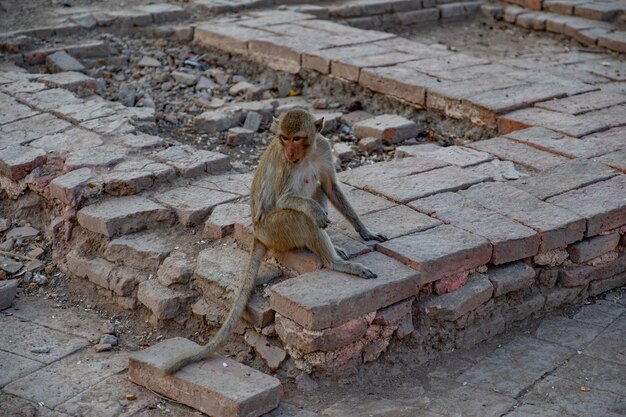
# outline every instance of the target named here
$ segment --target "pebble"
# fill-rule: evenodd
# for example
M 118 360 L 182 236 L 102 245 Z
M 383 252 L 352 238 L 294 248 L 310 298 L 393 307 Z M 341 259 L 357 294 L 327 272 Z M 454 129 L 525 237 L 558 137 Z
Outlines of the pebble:
M 178 83 L 183 84 L 189 86 L 195 85 L 198 79 L 198 76 L 191 74 L 179 71 L 175 71 L 171 73 L 172 78 L 174 78 Z
M 103 345 L 107 344 L 112 346 L 116 346 L 120 343 L 117 337 L 113 335 L 109 334 L 105 334 L 101 336 L 99 343 Z
M 145 67 L 150 67 L 157 68 L 162 66 L 161 62 L 154 58 L 148 56 L 144 56 L 138 63 L 138 66 Z
M 36 272 L 41 270 L 44 268 L 44 264 L 39 260 L 38 259 L 34 259 L 26 263 L 25 267 L 27 271 Z
M 35 274 L 34 275 L 32 281 L 37 284 L 41 286 L 45 285 L 48 281 L 48 279 L 45 275 L 37 273 Z
M 13 239 L 8 239 L 6 240 L 0 244 L 0 250 L 8 252 L 12 250 L 14 248 L 15 240 Z
M 198 79 L 198 81 L 195 87 L 196 91 L 211 90 L 218 87 L 218 85 L 212 80 L 206 77 L 202 76 Z
M 32 353 L 42 354 L 49 353 L 50 351 L 50 347 L 46 346 L 38 346 L 33 348 L 29 351 Z
M 318 98 L 314 100 L 313 99 L 312 106 L 315 109 L 327 109 L 328 107 L 328 102 L 326 99 L 322 98 Z
M 103 352 L 112 350 L 112 345 L 110 344 L 97 344 L 95 345 L 94 346 L 94 350 L 99 353 L 99 352 Z
M 135 100 L 136 90 L 134 85 L 129 83 L 122 83 L 119 88 L 118 97 L 119 102 L 128 107 L 133 107 L 135 104 Z
M 113 335 L 116 333 L 114 325 L 110 323 L 104 323 L 99 329 L 99 331 L 103 334 L 109 334 Z
M 136 106 L 138 107 L 151 108 L 156 108 L 155 103 L 151 96 L 148 94 L 144 94 L 144 96 L 137 102 Z
M 0 232 L 3 232 L 9 229 L 10 228 L 12 223 L 10 219 L 2 218 L 0 218 Z
M 377 138 L 370 137 L 366 137 L 358 141 L 357 146 L 359 151 L 368 154 L 382 150 L 382 143 L 381 139 Z

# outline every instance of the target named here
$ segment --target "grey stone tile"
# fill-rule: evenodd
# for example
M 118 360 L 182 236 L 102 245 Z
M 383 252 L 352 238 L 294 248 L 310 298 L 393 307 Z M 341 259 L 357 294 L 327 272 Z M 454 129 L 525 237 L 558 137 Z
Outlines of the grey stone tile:
M 5 385 L 44 366 L 44 363 L 32 360 L 6 351 L 0 350 L 0 387 Z
M 580 311 L 573 316 L 573 319 L 582 323 L 597 325 L 605 327 L 610 324 L 622 314 L 626 311 L 626 308 L 617 303 L 605 300 L 597 300 L 594 304 L 586 305 L 582 307 Z
M 621 365 L 581 354 L 575 356 L 563 366 L 556 370 L 553 376 L 569 380 L 585 386 L 611 392 L 626 398 L 626 365 Z
M 589 324 L 585 324 L 563 317 L 554 317 L 552 318 L 547 318 L 541 322 L 536 332 L 536 336 L 540 339 L 544 340 L 575 349 L 582 349 L 595 339 L 603 329 L 601 327 Z

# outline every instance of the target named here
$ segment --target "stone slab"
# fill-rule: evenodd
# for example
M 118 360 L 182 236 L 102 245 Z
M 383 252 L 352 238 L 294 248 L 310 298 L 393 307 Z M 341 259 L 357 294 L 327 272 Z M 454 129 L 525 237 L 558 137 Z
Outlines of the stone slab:
M 584 218 L 567 210 L 559 208 L 555 205 L 544 202 L 527 193 L 505 184 L 499 183 L 477 185 L 460 193 L 465 197 L 473 200 L 485 207 L 515 220 L 539 232 L 541 239 L 540 252 L 564 246 L 582 239 L 585 231 L 585 225 Z
M 532 256 L 539 252 L 540 238 L 536 231 L 506 216 L 486 208 L 472 200 L 468 199 L 457 193 L 444 193 L 411 202 L 409 206 L 469 232 L 482 236 L 489 240 L 493 246 L 493 250 L 491 262 L 497 265 Z
M 626 96 L 619 94 L 612 94 L 601 91 L 595 91 L 569 97 L 546 101 L 535 105 L 537 107 L 549 110 L 576 115 L 585 113 L 590 111 L 597 110 L 615 105 L 626 103 Z
M 42 110 L 49 111 L 56 109 L 61 102 L 65 105 L 74 104 L 79 104 L 83 102 L 83 100 L 77 97 L 71 92 L 67 90 L 58 88 L 50 89 L 32 93 L 17 93 L 16 96 L 21 100 L 25 102 L 29 105 Z
M 602 181 L 618 175 L 618 172 L 601 163 L 583 159 L 570 161 L 526 178 L 511 183 L 511 185 L 531 194 L 542 200 L 576 189 Z
M 84 391 L 85 388 L 122 371 L 127 367 L 128 356 L 124 353 L 106 352 L 97 353 L 90 349 L 87 349 L 68 356 L 11 383 L 2 389 L 7 392 L 35 402 L 42 402 L 48 407 L 54 408 Z M 75 366 L 78 362 L 82 366 Z
M 154 199 L 173 210 L 182 224 L 186 226 L 194 226 L 202 223 L 214 207 L 221 204 L 233 201 L 239 198 L 239 195 L 193 186 L 187 186 L 172 189 L 161 194 L 157 194 Z
M 621 150 L 617 151 L 603 155 L 594 159 L 597 161 L 607 165 L 611 167 L 626 173 L 626 148 Z
M 240 223 L 246 224 L 251 223 L 250 207 L 248 203 L 228 203 L 219 205 L 213 209 L 205 224 L 203 232 L 203 237 L 210 240 L 218 240 L 233 233 L 235 224 Z
M 81 168 L 56 177 L 50 182 L 49 187 L 50 195 L 68 206 L 76 206 L 80 201 L 83 189 L 88 186 L 90 182 L 94 180 L 92 169 L 88 168 Z
M 21 179 L 34 169 L 46 163 L 47 159 L 46 154 L 43 150 L 25 146 L 15 145 L 0 150 L 0 174 L 5 176 L 14 181 Z
M 492 283 L 494 287 L 494 296 L 497 297 L 504 294 L 522 289 L 528 288 L 534 283 L 534 279 L 536 275 L 536 271 L 529 265 L 523 262 L 517 262 L 494 268 L 490 268 L 485 275 Z
M 572 318 L 578 322 L 591 324 L 605 327 L 611 324 L 623 314 L 625 310 L 623 306 L 608 300 L 604 300 L 600 299 L 591 304 L 587 304 L 582 307 L 578 313 L 574 314 Z
M 19 103 L 12 99 L 8 96 L 4 94 L 0 93 L 0 99 L 2 103 L 2 110 L 0 110 L 0 125 L 2 125 L 23 119 L 25 119 L 35 115 L 39 113 L 39 112 L 32 109 L 27 106 Z
M 153 233 L 138 233 L 119 237 L 110 241 L 105 252 L 105 257 L 112 262 L 144 270 L 153 271 L 157 270 L 161 262 L 172 250 L 173 246 L 168 244 L 165 240 Z
M 87 148 L 69 152 L 65 159 L 65 169 L 70 170 L 86 167 L 97 168 L 105 168 L 110 167 L 124 160 L 130 152 L 127 148 L 104 144 L 106 145 Z
M 464 286 L 452 292 L 437 296 L 434 296 L 419 303 L 420 307 L 426 315 L 435 320 L 453 321 L 475 309 L 490 299 L 494 290 L 493 286 L 489 279 L 478 274 L 474 274 Z
M 4 310 L 12 306 L 15 297 L 17 292 L 18 280 L 14 279 L 4 280 L 0 281 L 0 311 Z
M 591 265 L 587 265 L 571 268 L 565 268 L 559 271 L 559 280 L 562 286 L 567 287 L 573 287 L 585 285 L 592 281 L 609 279 L 626 271 L 626 255 L 622 254 L 618 254 L 618 256 L 609 261 L 596 266 Z
M 223 154 L 215 152 L 203 150 L 199 150 L 186 145 L 181 146 L 174 146 L 162 151 L 157 152 L 154 156 L 161 161 L 176 168 L 183 177 L 194 177 L 203 174 L 205 171 L 210 173 L 227 170 L 230 166 L 229 157 Z
M 354 135 L 358 138 L 373 137 L 382 139 L 385 143 L 397 143 L 416 136 L 418 132 L 417 125 L 412 121 L 400 116 L 387 114 L 368 119 L 363 120 L 354 124 L 353 129 Z
M 468 147 L 481 151 L 493 154 L 498 158 L 511 161 L 538 171 L 542 171 L 564 163 L 569 159 L 551 153 L 545 152 L 529 146 L 501 137 L 491 139 L 472 143 Z
M 587 324 L 582 327 L 580 323 L 565 317 L 555 317 L 542 320 L 536 331 L 536 337 L 543 340 L 562 346 L 578 350 L 582 350 L 602 332 L 603 328 L 599 326 Z
M 626 385 L 622 377 L 626 371 L 626 366 L 613 363 L 590 357 L 585 354 L 575 356 L 563 366 L 555 370 L 553 376 L 577 383 L 581 386 L 586 386 L 590 388 L 611 392 L 623 397 L 626 396 Z
M 589 356 L 606 361 L 623 365 L 626 365 L 626 355 L 624 351 L 623 341 L 626 336 L 626 322 L 622 315 L 603 331 L 598 336 L 592 343 L 588 345 L 585 353 Z
M 229 172 L 222 174 L 218 174 L 203 176 L 192 182 L 192 185 L 218 191 L 236 194 L 243 196 L 249 195 L 253 177 L 253 173 L 246 173 L 242 174 L 234 172 Z
M 166 208 L 143 197 L 135 196 L 129 196 L 110 199 L 82 208 L 77 214 L 78 221 L 81 226 L 91 231 L 110 237 L 120 234 L 124 234 L 145 229 L 150 224 L 171 219 L 171 212 Z
M 2 350 L 0 350 L 0 387 L 2 387 L 13 381 L 18 379 L 21 377 L 31 373 L 44 366 L 46 364 L 33 360 Z
M 434 228 L 377 244 L 376 249 L 421 272 L 424 276 L 423 284 L 432 281 L 486 264 L 491 258 L 492 246 L 486 239 L 450 225 L 442 225 Z
M 562 207 L 584 218 L 587 221 L 586 236 L 593 236 L 603 232 L 611 230 L 624 224 L 626 217 L 626 175 L 619 175 L 608 180 L 596 183 L 580 189 L 567 192 L 558 196 L 552 197 L 546 201 L 557 206 Z
M 70 128 L 71 124 L 50 114 L 45 113 L 33 116 L 29 118 L 17 121 L 0 126 L 0 149 L 8 146 L 24 144 L 48 134 L 52 134 L 63 131 Z
M 198 345 L 184 338 L 175 338 L 166 340 L 150 348 L 133 354 L 129 360 L 129 376 L 132 381 L 205 413 L 218 417 L 257 417 L 277 407 L 283 394 L 283 389 L 279 379 L 264 374 L 228 358 L 216 356 L 188 366 L 171 376 L 164 376 L 159 369 L 166 361 L 180 354 L 197 349 Z
M 577 263 L 583 263 L 615 249 L 619 242 L 621 236 L 617 233 L 612 233 L 610 234 L 598 236 L 575 243 L 567 248 L 571 260 Z
M 269 305 L 278 313 L 290 319 L 309 330 L 320 330 L 331 327 L 335 327 L 354 319 L 407 298 L 417 293 L 422 282 L 426 277 L 380 253 L 372 252 L 353 259 L 369 267 L 378 274 L 378 278 L 369 280 L 325 269 L 303 274 L 298 277 L 273 286 Z
M 191 304 L 198 295 L 194 291 L 182 289 L 181 290 L 163 286 L 156 280 L 148 280 L 140 283 L 137 290 L 137 300 L 149 309 L 158 320 L 166 320 L 176 318 L 179 314 L 183 313 L 183 309 Z
M 69 153 L 81 150 L 88 149 L 100 146 L 104 144 L 105 138 L 99 134 L 75 127 L 73 127 L 62 132 L 53 134 L 47 134 L 37 139 L 30 143 L 30 146 L 42 149 L 48 152 L 53 152 L 60 155 L 66 155 Z M 89 155 L 93 151 L 88 151 Z M 109 158 L 104 155 L 103 158 Z

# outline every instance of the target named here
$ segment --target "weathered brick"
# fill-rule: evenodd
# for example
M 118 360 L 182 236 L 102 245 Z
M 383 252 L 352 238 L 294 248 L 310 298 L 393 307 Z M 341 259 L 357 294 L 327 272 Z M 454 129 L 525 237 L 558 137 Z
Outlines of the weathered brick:
M 56 178 L 50 182 L 49 187 L 50 195 L 67 205 L 72 206 L 76 206 L 80 201 L 84 188 L 88 186 L 90 182 L 94 179 L 91 168 L 82 168 L 77 170 L 67 173 Z
M 274 340 L 271 341 L 263 335 L 252 329 L 248 329 L 244 335 L 246 343 L 253 348 L 262 360 L 266 363 L 270 370 L 270 372 L 276 372 L 282 363 L 287 357 L 286 351 Z
M 184 284 L 188 283 L 193 273 L 195 266 L 195 262 L 187 256 L 187 254 L 178 250 L 174 250 L 165 258 L 158 269 L 157 278 L 162 285 L 169 286 L 176 284 Z
M 121 145 L 136 149 L 146 150 L 150 149 L 163 147 L 166 143 L 163 139 L 157 136 L 150 135 L 140 132 L 136 132 L 138 133 L 124 135 L 120 137 L 115 138 Z
M 467 271 L 462 271 L 462 272 L 443 278 L 433 283 L 433 290 L 435 294 L 440 295 L 451 292 L 461 287 L 467 283 L 469 276 Z
M 594 159 L 597 161 L 607 165 L 611 167 L 626 173 L 626 149 L 621 150 L 606 154 Z
M 493 183 L 489 184 L 480 184 L 460 193 L 465 197 L 474 200 L 483 206 L 515 220 L 539 232 L 541 239 L 540 251 L 544 251 L 565 246 L 565 245 L 582 239 L 585 227 L 584 219 L 568 210 L 562 209 L 556 206 L 542 201 L 527 193 L 502 183 Z
M 626 53 L 626 34 L 622 31 L 617 32 L 608 33 L 599 37 L 598 40 L 598 45 L 620 53 Z
M 158 236 L 152 233 L 138 233 L 117 238 L 110 241 L 105 252 L 105 257 L 110 261 L 119 264 L 123 264 L 132 267 L 144 270 L 153 271 L 157 270 L 161 262 L 170 252 L 170 246 L 162 239 Z
M 473 201 L 455 193 L 444 193 L 411 202 L 410 206 L 420 211 L 440 219 L 455 226 L 486 238 L 491 242 L 493 249 L 491 262 L 497 265 L 532 256 L 538 252 L 540 238 L 536 231 L 519 223 L 512 219 L 496 212 L 490 210 Z
M 584 3 L 584 0 L 575 1 L 565 0 L 545 0 L 543 3 L 543 9 L 546 11 L 563 15 L 573 15 L 574 11 L 574 8 L 576 4 Z
M 248 203 L 228 203 L 224 204 L 221 204 L 214 208 L 205 223 L 205 226 L 203 232 L 203 237 L 210 240 L 218 240 L 233 233 L 235 224 L 244 222 L 246 223 L 250 222 L 251 216 L 250 211 L 250 207 Z
M 565 163 L 569 159 L 546 152 L 537 149 L 508 139 L 503 137 L 498 137 L 492 139 L 475 142 L 468 145 L 471 148 L 490 153 L 501 159 L 510 160 L 521 165 L 540 171 Z
M 149 280 L 141 282 L 138 286 L 137 295 L 138 301 L 147 307 L 157 319 L 164 320 L 176 318 L 179 314 L 183 313 L 183 308 L 190 304 L 197 296 L 196 291 L 186 290 L 178 290 L 163 286 L 156 280 Z
M 359 78 L 360 70 L 365 67 L 383 67 L 388 66 L 417 59 L 413 55 L 401 52 L 392 51 L 385 53 L 372 55 L 345 57 L 340 58 L 332 61 L 330 71 L 332 75 L 351 81 L 358 82 Z
M 589 296 L 595 296 L 613 289 L 626 285 L 626 273 L 622 273 L 613 277 L 597 281 L 592 281 L 589 285 L 588 292 Z
M 339 60 L 353 57 L 373 55 L 387 52 L 386 48 L 373 44 L 360 44 L 356 45 L 344 46 L 313 51 L 307 51 L 302 54 L 302 67 L 312 69 L 324 74 L 330 74 L 331 62 L 334 60 Z
M 373 91 L 405 100 L 408 102 L 424 107 L 426 106 L 426 93 L 427 89 L 437 87 L 442 81 L 434 77 L 430 76 L 414 68 L 408 68 L 401 65 L 396 65 L 389 67 L 365 68 L 361 70 L 358 84 Z
M 176 168 L 183 177 L 194 177 L 206 172 L 210 173 L 224 171 L 230 168 L 229 156 L 220 153 L 203 150 L 198 150 L 190 146 L 185 145 L 183 146 L 174 146 L 162 151 L 157 152 L 154 156 L 159 160 Z
M 13 145 L 18 145 L 26 143 L 46 135 L 57 133 L 69 129 L 73 125 L 48 113 L 44 113 L 21 120 L 10 123 L 0 126 L 0 149 Z
M 54 88 L 31 93 L 17 93 L 16 96 L 21 100 L 25 102 L 29 105 L 46 111 L 50 111 L 58 108 L 60 103 L 64 105 L 75 104 L 79 104 L 83 102 L 83 100 L 77 97 L 71 92 L 67 90 L 58 88 Z M 20 105 L 16 104 L 15 106 L 11 106 L 15 112 L 21 109 Z M 2 114 L 0 114 L 0 125 L 2 122 Z M 36 114 L 32 110 L 28 109 L 32 114 Z
M 618 172 L 600 163 L 583 159 L 569 161 L 556 167 L 550 168 L 542 172 L 512 183 L 512 185 L 524 191 L 529 193 L 542 200 L 565 192 L 584 187 L 588 185 L 614 177 Z
M 546 300 L 545 296 L 542 294 L 529 294 L 522 299 L 521 303 L 510 306 L 501 313 L 507 323 L 512 323 L 524 320 L 532 314 L 541 310 L 545 304 Z
M 305 354 L 320 351 L 326 352 L 335 350 L 354 342 L 358 340 L 365 335 L 368 327 L 368 321 L 364 318 L 357 318 L 335 327 L 328 328 L 321 330 L 310 330 L 283 316 L 277 314 L 276 319 L 276 330 L 282 342 L 286 345 L 295 348 Z
M 353 133 L 357 138 L 372 137 L 380 138 L 387 143 L 397 143 L 416 136 L 418 132 L 417 125 L 412 121 L 400 116 L 394 115 L 383 115 L 364 120 L 357 123 L 353 127 Z
M 611 262 L 596 266 L 587 265 L 569 269 L 561 269 L 559 276 L 559 281 L 563 287 L 576 287 L 585 285 L 592 281 L 601 280 L 613 277 L 626 271 L 626 254 L 622 253 L 617 259 Z
M 611 2 L 603 3 L 590 3 L 576 4 L 575 7 L 574 14 L 585 18 L 603 21 L 608 21 L 624 10 L 623 6 Z
M 448 225 L 443 225 L 427 230 L 376 244 L 378 250 L 425 274 L 425 279 L 424 283 L 432 281 L 486 264 L 491 259 L 492 245 L 483 237 L 469 233 L 461 229 Z
M 514 291 L 530 287 L 534 281 L 536 273 L 532 267 L 523 262 L 518 262 L 495 268 L 490 268 L 485 275 L 492 283 L 494 287 L 494 296 L 499 296 Z
M 121 234 L 125 234 L 144 229 L 150 225 L 158 222 L 170 220 L 171 216 L 170 210 L 145 198 L 136 196 L 129 196 L 110 199 L 82 208 L 77 214 L 77 218 L 80 225 L 85 228 L 94 232 L 102 234 L 109 237 Z
M 0 173 L 12 180 L 16 181 L 23 178 L 34 169 L 45 164 L 47 159 L 46 154 L 43 150 L 25 146 L 15 145 L 17 146 L 10 146 L 0 150 Z
M 98 168 L 106 168 L 114 165 L 124 160 L 129 153 L 128 149 L 112 145 L 103 145 L 99 146 L 91 147 L 69 152 L 65 159 L 65 170 L 71 170 L 85 167 Z M 35 142 L 41 141 L 45 138 L 42 138 Z
M 341 325 L 349 321 L 404 299 L 419 292 L 420 283 L 425 277 L 402 264 L 380 253 L 373 252 L 355 258 L 355 261 L 360 262 L 369 267 L 378 274 L 378 278 L 371 280 L 364 280 L 354 276 L 325 269 L 305 274 L 273 286 L 269 305 L 279 314 L 290 319 L 309 330 L 320 330 Z
M 174 210 L 180 222 L 186 226 L 192 226 L 201 224 L 213 208 L 220 204 L 229 202 L 238 199 L 239 195 L 193 186 L 187 186 L 172 189 L 154 197 L 157 201 Z
M 136 133 L 136 128 L 130 121 L 129 117 L 121 113 L 119 113 L 112 116 L 95 119 L 83 122 L 79 125 L 87 129 L 92 130 L 97 133 L 104 135 L 117 136 L 122 136 L 127 134 Z
M 616 232 L 607 235 L 603 235 L 584 240 L 569 246 L 567 250 L 572 260 L 577 263 L 583 263 L 615 249 L 619 243 L 620 239 L 620 234 Z
M 550 203 L 564 208 L 583 217 L 587 221 L 586 236 L 593 236 L 603 232 L 611 230 L 624 224 L 626 217 L 626 175 L 618 175 L 616 177 L 553 197 L 547 200 Z
M 173 20 L 180 19 L 188 17 L 188 13 L 182 6 L 170 4 L 162 3 L 154 4 L 138 6 L 137 10 L 144 12 L 150 13 L 151 16 L 154 23 L 161 23 Z
M 227 130 L 239 124 L 241 120 L 241 113 L 239 110 L 232 108 L 228 108 L 220 110 L 210 111 L 202 113 L 194 118 L 194 126 L 199 132 L 208 133 L 213 133 Z
M 550 289 L 542 289 L 542 293 L 546 298 L 546 302 L 545 307 L 548 311 L 553 309 L 560 308 L 568 304 L 572 304 L 579 299 L 582 293 L 582 287 L 562 288 L 564 287 L 557 287 Z
M 5 124 L 23 119 L 28 118 L 37 114 L 38 112 L 24 105 L 20 104 L 7 95 L 0 93 L 0 101 L 2 104 L 2 108 L 0 111 L 0 126 Z
M 467 284 L 453 292 L 438 296 L 434 296 L 418 303 L 419 308 L 432 319 L 437 320 L 453 321 L 475 309 L 490 299 L 493 293 L 493 287 L 490 281 L 485 277 L 478 275 L 473 275 Z
M 411 25 L 420 23 L 424 23 L 437 21 L 440 17 L 440 10 L 436 8 L 426 8 L 422 10 L 413 10 L 395 13 L 392 16 L 394 23 L 401 26 L 407 25 Z
M 514 131 L 504 135 L 513 140 L 527 144 L 536 148 L 571 158 L 586 158 L 600 155 L 620 149 L 623 146 L 622 139 L 626 129 L 622 128 L 617 128 L 584 137 L 580 139 L 572 137 L 550 130 L 540 127 L 534 127 L 526 129 Z
M 496 312 L 490 316 L 475 323 L 469 328 L 459 333 L 455 342 L 455 347 L 458 349 L 467 349 L 474 346 L 479 343 L 505 331 L 506 323 L 500 312 Z
M 428 157 L 443 161 L 463 168 L 476 165 L 493 160 L 493 156 L 488 153 L 475 150 L 467 147 L 461 146 L 437 147 L 433 149 L 427 146 L 419 145 L 405 146 L 396 148 L 396 152 L 399 151 L 412 156 Z
M 515 24 L 524 28 L 536 30 L 545 30 L 546 26 L 546 19 L 547 15 L 545 13 L 541 13 L 525 13 L 518 15 Z
M 74 91 L 81 89 L 95 91 L 97 86 L 95 79 L 79 72 L 68 71 L 60 73 L 44 76 L 39 79 L 39 81 L 53 88 L 62 88 Z
M 52 72 L 56 73 L 73 71 L 76 72 L 85 72 L 86 69 L 82 63 L 68 53 L 64 51 L 59 51 L 49 55 L 45 58 L 48 67 Z
M 68 269 L 75 276 L 82 278 L 86 278 L 93 283 L 104 289 L 110 289 L 110 284 L 109 282 L 111 273 L 114 269 L 114 265 L 104 259 L 98 258 L 89 259 L 80 255 L 75 251 L 71 251 L 66 258 Z
M 239 127 L 229 128 L 226 139 L 226 145 L 236 147 L 245 144 L 251 144 L 254 136 L 254 131 L 244 128 Z
M 218 191 L 227 192 L 244 196 L 249 195 L 253 177 L 252 173 L 241 174 L 234 172 L 228 172 L 221 174 L 214 174 L 200 177 L 191 184 L 195 186 Z
M 133 354 L 129 359 L 129 377 L 134 382 L 205 413 L 218 417 L 258 417 L 277 407 L 283 394 L 283 389 L 279 380 L 228 358 L 217 356 L 189 365 L 172 376 L 164 376 L 160 369 L 167 361 L 198 349 L 198 345 L 184 338 L 173 338 L 164 341 L 150 348 Z
M 74 127 L 59 133 L 45 135 L 31 142 L 30 146 L 42 149 L 48 152 L 52 152 L 59 155 L 65 156 L 74 151 L 74 158 L 78 163 L 78 157 L 75 152 L 96 147 L 103 145 L 105 140 L 101 135 L 78 128 Z M 108 160 L 108 156 L 103 155 L 100 160 Z M 91 150 L 86 156 L 91 156 Z M 122 148 L 117 148 L 119 150 L 123 152 Z
M 626 96 L 618 94 L 610 94 L 600 91 L 595 91 L 578 95 L 544 102 L 536 104 L 536 106 L 545 109 L 575 115 L 586 113 L 590 111 L 597 110 L 616 105 L 621 104 L 626 102 Z

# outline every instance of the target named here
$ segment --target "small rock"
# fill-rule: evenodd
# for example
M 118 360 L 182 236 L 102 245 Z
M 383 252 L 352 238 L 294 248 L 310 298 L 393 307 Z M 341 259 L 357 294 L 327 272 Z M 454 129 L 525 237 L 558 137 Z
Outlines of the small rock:
M 342 142 L 340 142 L 333 145 L 333 148 L 337 156 L 341 161 L 345 162 L 350 160 L 354 156 L 354 152 L 349 144 Z
M 285 74 L 280 74 L 278 77 L 277 82 L 278 97 L 287 97 L 291 91 L 292 85 L 292 77 Z
M 26 270 L 34 273 L 39 271 L 43 269 L 44 265 L 41 261 L 37 259 L 34 259 L 30 261 L 25 265 Z
M 328 107 L 328 102 L 326 99 L 322 98 L 318 98 L 314 100 L 313 99 L 312 106 L 315 109 L 327 109 Z
M 215 69 L 208 70 L 206 73 L 212 77 L 215 82 L 221 85 L 228 83 L 230 79 L 230 75 L 228 74 L 223 70 L 219 68 L 215 68 Z
M 44 254 L 45 250 L 39 247 L 35 247 L 35 248 L 28 252 L 28 256 L 32 258 L 37 258 Z
M 308 393 L 316 391 L 318 387 L 318 383 L 312 379 L 309 375 L 303 372 L 296 376 L 295 381 L 298 388 L 300 390 Z
M 249 89 L 253 87 L 253 85 L 248 82 L 244 81 L 241 81 L 232 86 L 229 90 L 229 94 L 232 96 L 236 96 L 240 94 L 244 93 Z
M 44 270 L 45 273 L 49 275 L 51 275 L 54 271 L 54 266 L 52 265 L 47 265 Z
M 118 95 L 118 99 L 120 103 L 127 107 L 134 107 L 135 103 L 136 90 L 134 85 L 129 83 L 122 83 L 119 88 Z
M 172 78 L 174 78 L 178 83 L 183 84 L 189 86 L 195 85 L 198 79 L 198 76 L 191 74 L 179 71 L 175 71 L 171 73 Z
M 54 73 L 70 71 L 85 72 L 86 70 L 83 64 L 67 53 L 63 51 L 59 51 L 50 55 L 46 58 L 46 62 L 48 67 L 50 71 Z
M 138 66 L 143 67 L 152 67 L 157 68 L 162 66 L 161 62 L 158 60 L 154 58 L 147 56 L 145 56 L 138 62 Z
M 162 82 L 161 87 L 162 91 L 170 91 L 173 87 L 173 86 L 172 82 L 168 81 L 163 83 Z
M 226 140 L 226 144 L 229 146 L 239 146 L 243 144 L 248 144 L 252 143 L 254 131 L 243 128 L 235 127 L 230 129 L 229 128 Z
M 8 279 L 7 278 L 7 274 L 4 270 L 0 270 L 0 281 Z
M 382 140 L 379 138 L 370 137 L 366 137 L 358 141 L 357 147 L 360 152 L 367 154 L 378 152 L 382 150 Z
M 3 232 L 9 229 L 10 228 L 12 223 L 10 219 L 2 218 L 0 218 L 0 232 Z
M 94 350 L 99 353 L 100 352 L 110 351 L 112 349 L 112 345 L 110 344 L 97 344 L 95 345 L 94 346 Z
M 37 346 L 39 347 L 35 347 L 30 350 L 31 353 L 42 354 L 48 353 L 50 352 L 50 348 L 47 346 Z
M 148 94 L 144 94 L 144 95 L 136 104 L 137 107 L 150 108 L 156 108 L 155 103 L 151 96 Z
M 116 346 L 120 343 L 117 337 L 113 335 L 109 334 L 104 334 L 100 339 L 99 344 L 103 345 L 107 345 Z
M 103 334 L 107 334 L 114 335 L 116 334 L 114 325 L 111 323 L 104 323 L 98 330 Z
M 1 269 L 11 274 L 15 274 L 16 273 L 22 268 L 23 264 L 23 263 L 2 255 L 0 255 L 0 269 Z
M 13 239 L 8 239 L 6 240 L 0 244 L 0 250 L 4 251 L 9 252 L 13 249 L 15 244 L 15 240 Z
M 243 128 L 249 130 L 253 132 L 257 132 L 259 129 L 261 125 L 263 118 L 263 117 L 260 113 L 256 112 L 248 112 L 246 116 L 246 118 L 243 125 Z
M 37 273 L 35 273 L 32 280 L 35 283 L 40 286 L 47 284 L 48 280 L 48 279 L 45 275 Z
M 21 239 L 24 241 L 29 241 L 35 239 L 40 234 L 39 230 L 29 226 L 22 227 L 18 227 L 11 230 L 6 234 L 6 239 Z
M 202 76 L 201 76 L 197 82 L 195 87 L 196 91 L 200 91 L 211 90 L 217 88 L 218 86 L 214 81 L 206 77 Z

